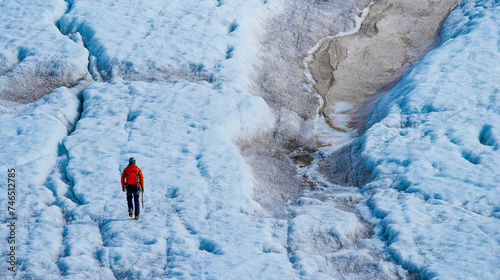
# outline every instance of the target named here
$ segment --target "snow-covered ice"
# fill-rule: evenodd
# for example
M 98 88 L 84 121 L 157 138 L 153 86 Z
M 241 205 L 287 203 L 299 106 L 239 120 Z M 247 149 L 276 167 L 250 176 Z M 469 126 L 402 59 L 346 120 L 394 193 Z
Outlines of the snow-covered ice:
M 500 277 L 500 188 L 500 163 L 499 44 L 500 8 L 497 0 L 463 0 L 444 23 L 439 46 L 412 69 L 394 89 L 380 100 L 360 141 L 363 166 L 371 175 L 371 181 L 360 189 L 323 182 L 325 187 L 307 192 L 291 205 L 291 220 L 270 218 L 254 199 L 254 176 L 234 142 L 273 129 L 276 119 L 262 98 L 251 95 L 248 90 L 263 20 L 281 11 L 283 1 L 166 1 L 162 2 L 57 0 L 41 2 L 0 2 L 0 89 L 8 88 L 5 80 L 31 77 L 18 69 L 43 69 L 69 79 L 71 86 L 89 72 L 95 80 L 80 94 L 77 88 L 60 87 L 32 104 L 0 108 L 1 178 L 6 178 L 7 168 L 17 168 L 17 279 L 235 279 L 329 279 L 389 279 L 395 275 L 405 278 L 405 269 L 425 279 L 496 279 Z M 118 179 L 130 156 L 134 156 L 145 177 L 144 207 L 139 221 L 128 219 L 125 198 Z M 1 211 L 0 235 L 8 237 L 7 212 Z M 0 279 L 13 278 L 4 260 L 0 264 Z M 342 114 L 351 111 L 351 104 L 337 103 L 335 113 Z M 3 183 L 0 207 L 8 205 Z M 8 252 L 7 242 L 0 243 L 1 251 Z
M 280 6 L 276 1 L 237 1 L 166 1 L 162 2 L 154 1 L 139 2 L 130 0 L 106 1 L 73 0 L 69 11 L 59 21 L 61 32 L 65 34 L 79 34 L 91 54 L 89 67 L 94 78 L 106 80 L 119 76 L 127 80 L 153 80 L 174 79 L 214 81 L 228 76 L 234 79 L 242 75 L 241 68 L 251 68 L 252 61 L 245 59 L 256 51 L 255 46 L 259 29 L 251 27 L 264 20 L 270 11 L 276 12 Z
M 62 241 L 62 230 L 65 222 L 61 209 L 53 205 L 57 200 L 54 195 L 55 187 L 48 178 L 57 166 L 58 156 L 64 151 L 60 143 L 72 129 L 79 115 L 78 108 L 80 103 L 75 93 L 66 88 L 62 87 L 25 108 L 23 113 L 4 113 L 0 115 L 2 149 L 1 175 L 7 178 L 7 169 L 15 167 L 16 171 L 16 202 L 14 206 L 18 218 L 16 230 L 16 246 L 18 256 L 23 255 L 24 259 L 18 259 L 18 265 L 39 271 L 46 271 L 58 270 L 52 260 L 57 259 Z M 7 215 L 7 194 L 6 183 L 1 185 L 5 195 L 0 197 L 0 203 L 5 206 L 5 211 L 2 211 L 2 220 L 6 221 Z M 3 262 L 0 274 L 3 278 L 9 275 L 7 269 L 7 263 Z M 9 236 L 8 227 L 4 225 L 0 228 L 2 236 Z M 6 252 L 9 245 L 6 241 L 1 243 L 2 252 Z M 25 242 L 28 246 L 20 246 L 20 242 Z
M 285 255 L 264 255 L 263 246 L 276 247 L 270 236 L 266 239 L 265 225 L 247 216 L 260 208 L 251 199 L 252 181 L 244 161 L 231 141 L 243 129 L 241 116 L 248 110 L 259 113 L 258 107 L 266 104 L 252 101 L 259 98 L 247 94 L 236 95 L 214 88 L 208 82 L 164 84 L 137 82 L 123 83 L 114 79 L 111 83 L 94 83 L 83 92 L 84 103 L 82 116 L 75 130 L 64 142 L 69 158 L 66 175 L 73 184 L 72 191 L 78 205 L 71 213 L 71 221 L 65 230 L 73 233 L 64 240 L 70 252 L 60 260 L 65 264 L 63 272 L 90 276 L 101 268 L 77 257 L 83 254 L 90 258 L 97 253 L 99 261 L 109 267 L 117 278 L 134 278 L 177 277 L 198 278 L 207 275 L 217 278 L 226 278 L 230 270 L 239 275 L 247 275 L 251 271 L 273 275 L 287 272 L 288 260 Z M 145 208 L 137 225 L 130 225 L 131 221 L 126 215 L 126 206 L 119 182 L 120 174 L 131 155 L 135 157 L 145 176 Z M 265 106 L 257 117 L 262 120 L 273 120 Z M 90 231 L 87 227 L 93 227 L 95 238 L 84 240 L 78 237 Z M 86 226 L 81 226 L 80 221 L 86 221 Z M 95 245 L 97 239 L 102 245 Z M 258 259 L 255 254 L 262 254 Z
M 86 75 L 88 62 L 88 51 L 79 44 L 62 35 L 56 26 L 56 21 L 66 12 L 67 4 L 64 0 L 50 1 L 13 1 L 9 0 L 0 2 L 0 98 L 20 102 L 33 101 L 61 86 L 73 86 Z
M 57 22 L 62 32 L 79 43 L 82 53 L 89 49 L 90 70 L 94 78 L 109 81 L 91 83 L 80 96 L 62 87 L 31 105 L 10 110 L 22 112 L 2 115 L 3 136 L 10 149 L 2 149 L 2 158 L 16 159 L 5 163 L 4 170 L 11 166 L 18 167 L 18 268 L 17 277 L 22 278 L 120 279 L 201 278 L 229 279 L 231 274 L 254 278 L 295 278 L 285 247 L 272 236 L 273 220 L 255 218 L 263 215 L 263 210 L 252 198 L 253 178 L 234 141 L 274 127 L 274 116 L 263 100 L 244 90 L 248 77 L 244 74 L 251 64 L 249 60 L 259 29 L 254 35 L 249 27 L 279 6 L 255 1 L 224 2 L 199 1 L 188 4 L 172 1 L 160 7 L 156 4 L 146 5 L 132 1 L 97 3 L 106 7 L 97 7 L 86 1 L 72 1 L 66 14 Z M 130 156 L 134 156 L 145 175 L 145 204 L 140 220 L 136 222 L 127 218 L 125 198 L 119 183 L 120 174 Z M 129 30 L 143 31 L 149 28 L 156 39 L 151 41 L 148 34 L 130 34 Z M 0 274 L 8 278 L 7 264 L 3 261 Z M 168 19 L 157 27 L 149 19 Z M 244 22 L 248 9 L 256 13 Z M 141 46 L 131 46 L 130 41 L 141 42 Z M 140 16 L 154 11 L 150 18 Z M 2 226 L 2 233 L 7 236 L 7 228 Z M 122 20 L 130 13 L 129 21 Z M 63 41 L 69 39 L 59 33 Z M 157 74 L 165 70 L 166 75 Z
M 444 23 L 439 46 L 416 65 L 392 91 L 382 98 L 371 117 L 371 126 L 362 139 L 362 151 L 363 165 L 371 172 L 372 182 L 363 187 L 364 193 L 371 195 L 368 204 L 377 219 L 377 230 L 387 244 L 392 257 L 410 271 L 420 272 L 423 278 L 450 279 L 498 279 L 500 275 L 500 225 L 499 221 L 500 199 L 500 153 L 498 149 L 500 126 L 500 56 L 499 52 L 500 32 L 500 6 L 498 1 L 476 1 L 469 0 L 460 2 Z

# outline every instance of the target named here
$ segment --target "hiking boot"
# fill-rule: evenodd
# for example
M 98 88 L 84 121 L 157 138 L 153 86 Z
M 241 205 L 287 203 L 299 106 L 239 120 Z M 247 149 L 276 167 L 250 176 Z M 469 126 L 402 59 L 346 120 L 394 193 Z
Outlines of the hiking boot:
M 133 209 L 129 209 L 129 217 L 133 217 Z
M 135 216 L 135 220 L 138 220 L 139 218 L 139 216 Z

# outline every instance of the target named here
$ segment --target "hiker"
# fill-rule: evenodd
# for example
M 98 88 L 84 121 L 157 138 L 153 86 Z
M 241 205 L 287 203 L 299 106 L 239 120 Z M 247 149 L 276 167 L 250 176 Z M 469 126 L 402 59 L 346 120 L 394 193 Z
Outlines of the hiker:
M 143 192 L 144 183 L 143 179 L 143 175 L 141 169 L 135 165 L 136 161 L 132 156 L 129 160 L 129 165 L 123 170 L 121 178 L 122 191 L 127 192 L 127 200 L 129 212 L 129 216 L 132 217 L 134 211 L 132 200 L 133 196 L 135 207 L 135 219 L 138 220 L 140 212 L 139 197 L 139 192 Z

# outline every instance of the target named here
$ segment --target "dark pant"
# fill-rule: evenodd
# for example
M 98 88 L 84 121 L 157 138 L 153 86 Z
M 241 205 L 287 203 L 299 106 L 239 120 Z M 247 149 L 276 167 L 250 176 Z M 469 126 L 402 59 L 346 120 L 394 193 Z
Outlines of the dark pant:
M 137 186 L 138 185 L 127 185 L 127 197 L 128 209 L 134 209 L 132 200 L 132 196 L 134 201 L 135 207 L 135 216 L 139 216 L 140 212 L 139 196 L 139 192 Z

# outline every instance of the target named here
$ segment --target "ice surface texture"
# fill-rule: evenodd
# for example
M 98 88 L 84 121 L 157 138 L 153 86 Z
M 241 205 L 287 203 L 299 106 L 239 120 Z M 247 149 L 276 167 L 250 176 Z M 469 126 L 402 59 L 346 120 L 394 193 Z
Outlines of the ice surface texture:
M 500 56 L 499 52 L 500 32 L 500 9 L 498 1 L 469 1 L 461 1 L 444 23 L 439 47 L 428 55 L 411 70 L 395 88 L 380 101 L 371 118 L 371 127 L 362 139 L 362 155 L 365 167 L 371 172 L 372 182 L 363 187 L 363 191 L 371 196 L 368 203 L 378 220 L 379 234 L 387 243 L 394 259 L 411 271 L 420 272 L 422 277 L 441 279 L 496 279 L 500 277 L 500 222 L 500 168 L 499 134 L 500 130 Z
M 18 278 L 120 279 L 189 278 L 211 277 L 228 280 L 230 275 L 266 275 L 270 278 L 293 278 L 295 273 L 282 245 L 273 238 L 271 227 L 267 220 L 253 219 L 253 215 L 261 215 L 262 209 L 252 198 L 253 177 L 233 141 L 273 127 L 274 117 L 262 98 L 253 96 L 246 91 L 246 75 L 255 35 L 250 30 L 253 21 L 262 19 L 273 6 L 257 1 L 243 1 L 227 3 L 210 1 L 183 4 L 172 1 L 165 7 L 151 7 L 132 1 L 123 1 L 114 7 L 110 0 L 86 7 L 88 1 L 71 1 L 66 14 L 57 24 L 62 32 L 81 44 L 75 44 L 57 30 L 55 20 L 52 26 L 58 37 L 75 45 L 84 53 L 90 52 L 90 70 L 96 80 L 80 95 L 63 87 L 42 98 L 32 105 L 12 109 L 16 114 L 1 114 L 2 140 L 9 145 L 1 150 L 5 171 L 10 164 L 19 168 L 18 203 L 23 205 L 18 212 Z M 139 221 L 128 220 L 124 194 L 119 183 L 120 173 L 130 156 L 134 156 L 145 175 L 145 207 Z M 162 34 L 153 36 L 158 41 L 144 41 L 144 47 L 132 47 L 129 43 L 143 40 L 127 33 L 131 30 L 144 30 L 145 25 Z M 164 17 L 153 16 L 144 18 L 175 19 L 173 24 L 162 29 L 151 27 L 152 22 L 143 22 L 144 9 L 165 13 Z M 2 261 L 0 278 L 12 276 Z M 155 75 L 166 68 L 181 75 Z M 247 12 L 251 8 L 256 14 L 245 21 L 239 22 Z M 149 57 L 154 57 L 160 67 L 149 65 Z M 125 14 L 134 12 L 129 21 L 123 21 Z M 135 70 L 153 69 L 135 76 Z M 103 8 L 94 5 L 105 5 L 109 12 L 102 14 Z M 1 232 L 6 237 L 8 228 L 3 226 Z M 163 50 L 158 44 L 169 46 Z M 174 27 L 183 28 L 176 33 Z M 6 205 L 5 196 L 0 199 Z M 3 242 L 2 252 L 7 250 Z
M 217 278 L 294 279 L 303 274 L 313 278 L 331 268 L 328 263 L 317 265 L 312 260 L 323 256 L 349 263 L 351 258 L 370 254 L 350 252 L 352 236 L 365 231 L 365 225 L 350 213 L 338 211 L 314 199 L 298 201 L 294 219 L 288 224 L 282 220 L 262 217 L 262 209 L 252 198 L 253 177 L 234 142 L 239 137 L 250 137 L 273 126 L 274 117 L 262 99 L 251 95 L 246 91 L 256 39 L 249 26 L 256 24 L 272 1 L 197 1 L 186 3 L 173 1 L 151 4 L 134 1 L 103 1 L 96 3 L 74 0 L 68 5 L 61 1 L 17 6 L 12 1 L 2 2 L 2 51 L 4 65 L 0 65 L 4 80 L 32 59 L 59 61 L 67 66 L 46 69 L 79 69 L 69 73 L 86 74 L 88 65 L 93 78 L 102 82 L 94 82 L 79 96 L 75 91 L 62 87 L 16 113 L 0 115 L 2 172 L 14 164 L 18 169 L 18 278 L 73 279 L 160 279 L 164 278 L 197 279 Z M 498 3 L 483 1 L 464 1 L 445 22 L 441 45 L 405 76 L 404 80 L 378 104 L 363 142 L 364 165 L 373 178 L 362 190 L 376 219 L 376 231 L 384 240 L 394 261 L 426 278 L 453 279 L 459 278 L 494 279 L 499 277 L 499 137 Z M 140 220 L 129 220 L 124 195 L 119 184 L 120 173 L 130 156 L 135 157 L 145 176 L 145 207 Z M 29 21 L 20 25 L 30 32 L 11 39 L 20 17 Z M 0 278 L 10 278 L 6 262 L 0 262 Z M 323 238 L 328 248 L 309 240 L 315 234 Z M 325 251 L 339 247 L 347 249 L 334 254 Z M 11 11 L 23 11 L 21 15 L 3 12 L 8 6 Z M 7 227 L 1 225 L 0 234 L 8 236 Z M 24 52 L 24 37 L 26 43 L 33 52 Z M 0 196 L 0 205 L 6 205 L 6 196 Z M 7 242 L 1 242 L 2 253 L 6 251 Z M 297 259 L 290 261 L 288 249 Z M 26 69 L 37 69 L 34 62 Z M 30 77 L 19 72 L 15 77 Z M 28 11 L 42 12 L 44 17 Z
M 57 21 L 65 12 L 68 4 L 62 0 L 52 1 L 13 1 L 9 0 L 0 2 L 0 98 L 22 103 L 31 102 L 51 92 L 61 86 L 71 86 L 75 84 L 87 74 L 88 54 L 86 49 L 82 47 L 81 42 L 75 42 L 62 34 L 57 27 Z

